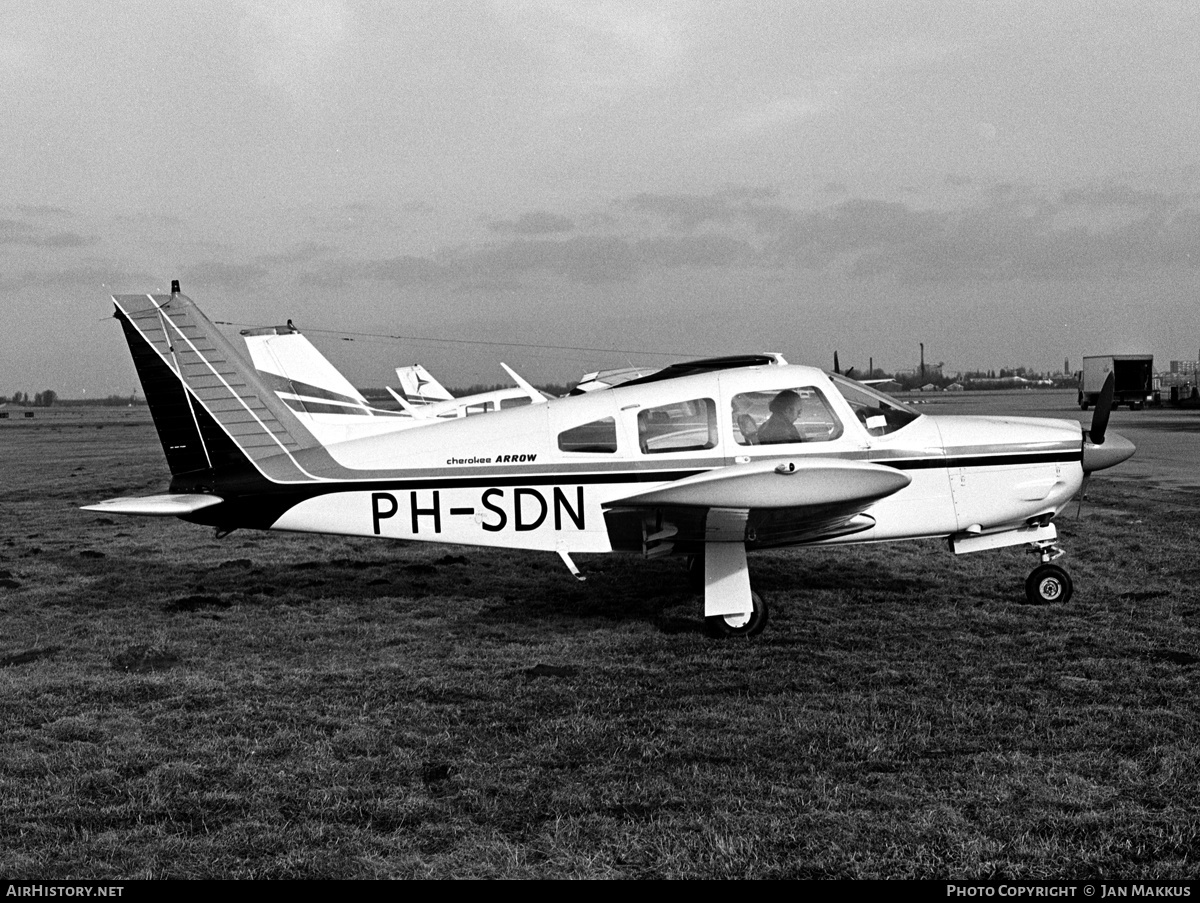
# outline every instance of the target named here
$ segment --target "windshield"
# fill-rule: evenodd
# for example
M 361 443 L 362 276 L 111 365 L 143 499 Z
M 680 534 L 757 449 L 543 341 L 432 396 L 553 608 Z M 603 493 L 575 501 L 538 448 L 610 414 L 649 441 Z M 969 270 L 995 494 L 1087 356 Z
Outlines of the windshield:
M 854 411 L 856 416 L 872 436 L 882 436 L 899 430 L 918 418 L 920 414 L 901 402 L 877 390 L 858 382 L 836 374 L 828 374 L 834 385 L 849 404 Z

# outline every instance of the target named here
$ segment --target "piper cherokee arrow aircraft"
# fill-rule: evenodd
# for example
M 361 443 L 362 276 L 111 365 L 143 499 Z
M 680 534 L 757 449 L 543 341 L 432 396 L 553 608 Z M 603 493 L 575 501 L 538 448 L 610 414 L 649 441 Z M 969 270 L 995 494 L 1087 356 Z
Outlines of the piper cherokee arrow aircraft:
M 173 477 L 167 494 L 105 501 L 85 509 L 114 514 L 173 516 L 215 528 L 218 535 L 250 528 L 493 546 L 557 553 L 575 576 L 574 553 L 629 551 L 647 556 L 688 555 L 694 576 L 702 577 L 706 626 L 718 636 L 751 635 L 764 629 L 768 604 L 751 586 L 746 552 L 767 548 L 941 537 L 959 554 L 1023 544 L 1040 559 L 1025 584 L 1032 602 L 1065 601 L 1072 593 L 1071 578 L 1054 560 L 1062 555 L 1053 519 L 1081 489 L 1084 475 L 1119 463 L 1133 454 L 1133 444 L 1106 429 L 1110 404 L 1099 404 L 1090 432 L 1069 420 L 924 415 L 852 379 L 760 355 L 685 362 L 601 391 L 426 426 L 322 444 L 174 282 L 170 295 L 114 295 L 113 299 Z

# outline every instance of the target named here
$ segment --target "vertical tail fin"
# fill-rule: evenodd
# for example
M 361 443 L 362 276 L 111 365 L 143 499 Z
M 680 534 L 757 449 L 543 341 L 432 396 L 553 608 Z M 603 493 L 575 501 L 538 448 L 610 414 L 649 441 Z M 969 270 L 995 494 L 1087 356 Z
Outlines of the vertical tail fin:
M 413 418 L 407 414 L 374 407 L 290 321 L 287 326 L 250 329 L 240 331 L 260 378 L 290 410 L 312 436 L 324 445 L 389 432 L 412 424 Z
M 454 400 L 454 396 L 446 389 L 420 364 L 396 368 L 401 393 L 413 404 L 429 404 Z
M 321 405 L 352 409 L 335 413 L 368 415 L 370 405 L 361 394 L 312 344 L 304 335 L 290 325 L 286 327 L 271 327 L 241 330 L 242 335 L 254 366 L 276 392 L 286 394 L 285 402 L 295 410 L 305 411 L 309 405 L 320 410 Z
M 172 491 L 209 491 L 225 478 L 240 479 L 257 474 L 286 483 L 308 477 L 292 458 L 295 453 L 319 445 L 201 311 L 174 286 L 171 295 L 114 295 L 115 316 L 121 323 L 173 476 Z

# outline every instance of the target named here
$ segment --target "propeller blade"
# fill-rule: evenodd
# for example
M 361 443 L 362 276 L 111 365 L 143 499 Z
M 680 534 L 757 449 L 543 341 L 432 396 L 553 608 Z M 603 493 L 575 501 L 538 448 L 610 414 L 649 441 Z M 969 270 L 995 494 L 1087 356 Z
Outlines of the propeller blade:
M 835 349 L 834 356 L 834 363 L 833 365 L 835 373 L 840 375 L 841 371 L 838 357 L 838 353 Z
M 1097 402 L 1088 439 L 1095 445 L 1103 445 L 1115 392 L 1115 374 L 1110 372 L 1106 379 Z
M 1116 433 L 1110 435 L 1106 444 L 1106 434 L 1115 391 L 1115 377 L 1111 371 L 1106 379 L 1097 402 L 1091 428 L 1085 432 L 1082 450 L 1082 466 L 1085 476 L 1097 470 L 1105 469 L 1119 464 L 1134 454 L 1136 448 L 1129 440 Z

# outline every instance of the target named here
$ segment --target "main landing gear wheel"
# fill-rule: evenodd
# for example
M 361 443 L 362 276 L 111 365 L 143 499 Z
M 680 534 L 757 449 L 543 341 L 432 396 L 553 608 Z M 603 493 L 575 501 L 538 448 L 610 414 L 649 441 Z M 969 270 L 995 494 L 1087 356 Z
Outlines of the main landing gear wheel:
M 1072 581 L 1067 571 L 1055 564 L 1043 564 L 1033 569 L 1026 582 L 1026 592 L 1028 601 L 1032 604 L 1041 605 L 1056 603 L 1066 603 L 1071 597 L 1073 589 Z
M 705 628 L 712 637 L 721 638 L 744 636 L 754 636 L 762 632 L 768 623 L 769 613 L 767 602 L 759 593 L 751 591 L 753 610 L 749 614 L 719 615 L 705 618 Z

